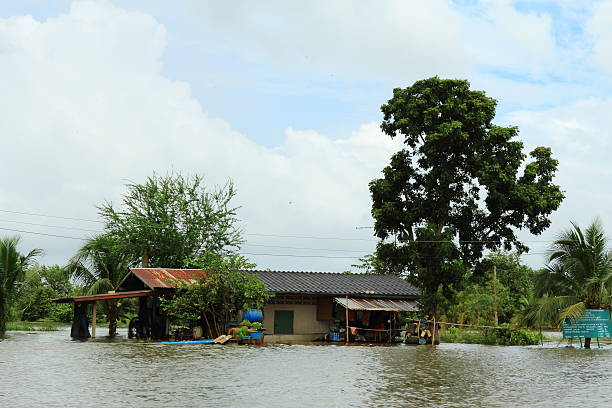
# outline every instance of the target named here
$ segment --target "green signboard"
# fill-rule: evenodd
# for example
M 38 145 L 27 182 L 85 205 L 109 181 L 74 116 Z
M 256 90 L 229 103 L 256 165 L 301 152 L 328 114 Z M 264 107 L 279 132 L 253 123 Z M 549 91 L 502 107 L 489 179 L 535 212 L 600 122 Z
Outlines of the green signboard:
M 612 337 L 612 322 L 610 318 L 610 311 L 606 309 L 587 309 L 584 315 L 578 319 L 565 319 L 563 326 L 563 338 L 576 338 L 580 337 L 585 338 L 608 338 Z

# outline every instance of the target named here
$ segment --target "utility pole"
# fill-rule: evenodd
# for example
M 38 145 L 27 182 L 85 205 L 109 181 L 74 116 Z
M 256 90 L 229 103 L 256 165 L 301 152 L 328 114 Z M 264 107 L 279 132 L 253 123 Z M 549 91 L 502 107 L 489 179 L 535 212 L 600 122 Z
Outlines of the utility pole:
M 494 325 L 497 326 L 499 325 L 498 317 L 497 304 L 497 286 L 496 288 L 497 276 L 496 266 L 494 263 L 493 268 L 493 275 L 492 286 L 493 290 L 494 312 Z
M 142 266 L 142 268 L 148 268 L 149 266 L 149 256 L 148 251 L 146 248 L 143 252 L 142 261 L 141 260 Z

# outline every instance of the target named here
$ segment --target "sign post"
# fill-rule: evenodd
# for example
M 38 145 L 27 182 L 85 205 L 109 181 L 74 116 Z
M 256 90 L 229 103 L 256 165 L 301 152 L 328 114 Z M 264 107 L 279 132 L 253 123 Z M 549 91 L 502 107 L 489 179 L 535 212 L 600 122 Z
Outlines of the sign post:
M 587 309 L 582 317 L 575 319 L 566 318 L 563 323 L 563 338 L 612 338 L 612 322 L 610 316 L 610 311 L 607 309 Z

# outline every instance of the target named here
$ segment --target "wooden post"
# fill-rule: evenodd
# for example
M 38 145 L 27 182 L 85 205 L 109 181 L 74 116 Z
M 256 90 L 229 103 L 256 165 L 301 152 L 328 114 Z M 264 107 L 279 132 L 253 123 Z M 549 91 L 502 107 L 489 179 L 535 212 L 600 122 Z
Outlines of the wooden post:
M 91 323 L 92 329 L 92 338 L 95 338 L 96 336 L 96 323 L 97 313 L 96 306 L 96 302 L 93 302 L 92 307 L 92 325 Z
M 350 343 L 349 342 L 349 337 L 350 333 L 349 328 L 349 324 L 348 299 L 348 295 L 346 295 L 345 313 L 346 315 L 346 344 Z
M 433 322 L 432 339 L 432 347 L 435 346 L 436 332 L 436 319 L 434 314 L 433 318 Z
M 494 310 L 494 326 L 499 326 L 498 316 L 497 305 L 497 292 L 496 283 L 497 279 L 496 266 L 494 263 L 493 268 L 493 280 L 492 284 L 493 288 Z

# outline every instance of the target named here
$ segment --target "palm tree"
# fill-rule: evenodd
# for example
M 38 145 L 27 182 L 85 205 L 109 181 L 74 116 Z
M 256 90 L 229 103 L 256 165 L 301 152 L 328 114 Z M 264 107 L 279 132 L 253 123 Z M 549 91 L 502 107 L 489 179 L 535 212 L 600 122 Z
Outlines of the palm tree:
M 562 311 L 556 315 L 561 319 L 569 318 L 574 319 L 582 316 L 586 309 L 610 308 L 612 297 L 612 254 L 606 247 L 606 237 L 600 219 L 596 219 L 583 231 L 572 221 L 572 228 L 563 232 L 551 246 L 549 254 L 549 263 L 545 269 L 539 273 L 536 279 L 536 288 L 538 295 L 545 296 L 538 306 L 540 317 L 553 316 L 558 309 Z M 590 338 L 585 338 L 585 348 L 590 348 Z
M 22 280 L 25 275 L 25 271 L 35 257 L 41 254 L 43 250 L 35 249 L 24 255 L 20 254 L 16 249 L 20 239 L 19 237 L 8 237 L 0 240 L 0 337 L 4 336 L 8 319 L 9 301 L 16 291 L 18 282 Z
M 112 237 L 102 234 L 92 238 L 71 258 L 68 267 L 72 277 L 87 288 L 88 294 L 101 294 L 115 289 L 127 273 L 130 263 L 127 256 L 121 251 Z M 122 304 L 118 299 L 113 300 L 105 300 L 102 305 L 109 324 L 109 336 L 113 338 L 116 334 L 117 324 Z

